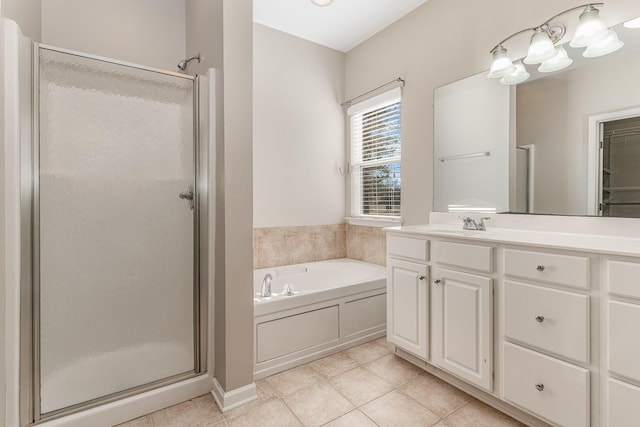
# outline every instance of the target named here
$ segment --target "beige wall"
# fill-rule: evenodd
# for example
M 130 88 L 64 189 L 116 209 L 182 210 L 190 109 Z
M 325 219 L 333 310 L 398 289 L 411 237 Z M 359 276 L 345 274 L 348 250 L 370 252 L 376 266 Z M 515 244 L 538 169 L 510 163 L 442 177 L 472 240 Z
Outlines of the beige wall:
M 21 29 L 24 35 L 37 41 L 41 41 L 41 12 L 42 0 L 3 0 L 2 9 L 2 15 L 17 22 Z
M 6 314 L 5 303 L 5 290 L 6 286 L 5 273 L 5 200 L 4 179 L 0 179 L 0 184 L 0 350 L 0 427 L 5 426 L 5 407 L 6 403 L 5 392 L 6 388 L 5 373 L 6 364 L 5 359 L 5 320 Z M 4 66 L 0 66 L 0 164 L 5 171 L 4 139 Z M 0 58 L 4 58 L 4 45 L 2 33 L 3 29 L 2 23 L 0 23 Z M 0 20 L 4 15 L 4 8 L 6 4 L 6 0 L 0 0 Z
M 252 234 L 253 228 L 252 157 L 252 0 L 228 0 L 223 3 L 224 142 L 223 152 L 218 151 L 217 188 L 217 200 L 222 201 L 216 208 L 217 212 L 216 247 L 216 303 L 215 307 L 216 335 L 216 377 L 226 392 L 253 383 L 253 275 Z M 223 336 L 217 335 L 223 329 Z
M 186 57 L 185 24 L 185 0 L 43 0 L 42 5 L 42 41 L 47 44 L 129 62 L 178 72 L 176 64 Z
M 637 50 L 628 53 L 604 58 L 585 66 L 520 85 L 517 90 L 517 145 L 535 144 L 536 172 L 534 176 L 534 205 L 536 213 L 558 213 L 584 215 L 587 210 L 588 147 L 587 118 L 594 115 L 640 107 L 640 86 L 637 82 L 640 74 L 640 63 Z
M 345 163 L 345 132 L 344 113 L 340 104 L 344 99 L 344 53 L 254 23 L 254 168 L 254 227 L 306 226 L 343 223 L 345 214 L 345 179 L 337 169 Z
M 205 73 L 208 68 L 215 68 L 220 72 L 217 79 L 215 170 L 216 177 L 215 200 L 215 246 L 214 285 L 215 359 L 214 374 L 223 389 L 228 392 L 253 382 L 253 315 L 252 180 L 252 0 L 186 0 L 186 42 L 189 55 L 201 52 L 203 59 L 201 63 L 192 62 L 187 69 L 190 74 Z
M 489 68 L 491 58 L 489 51 L 496 43 L 512 33 L 538 24 L 561 11 L 576 6 L 576 1 L 562 0 L 542 2 L 534 0 L 487 0 L 480 2 L 464 0 L 431 0 L 411 13 L 350 51 L 346 55 L 345 89 L 347 98 L 363 93 L 399 76 L 406 79 L 403 101 L 403 150 L 402 173 L 403 182 L 402 213 L 406 224 L 427 223 L 433 197 L 432 155 L 433 141 L 433 90 L 438 87 Z M 609 25 L 640 15 L 640 3 L 635 0 L 614 0 L 606 3 L 602 10 L 602 15 Z M 524 56 L 529 37 L 523 35 L 505 44 L 508 50 L 517 57 Z M 569 24 L 577 21 L 578 12 L 564 16 L 561 21 Z

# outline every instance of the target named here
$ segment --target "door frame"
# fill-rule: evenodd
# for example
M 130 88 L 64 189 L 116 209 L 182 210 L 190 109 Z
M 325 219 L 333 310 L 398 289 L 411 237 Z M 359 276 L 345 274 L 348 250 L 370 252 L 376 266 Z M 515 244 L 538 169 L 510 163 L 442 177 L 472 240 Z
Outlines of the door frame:
M 602 144 L 602 126 L 606 122 L 640 116 L 640 107 L 633 108 L 594 115 L 588 117 L 588 152 L 587 175 L 587 215 L 600 216 L 601 212 L 599 206 L 601 200 L 602 174 L 601 148 Z

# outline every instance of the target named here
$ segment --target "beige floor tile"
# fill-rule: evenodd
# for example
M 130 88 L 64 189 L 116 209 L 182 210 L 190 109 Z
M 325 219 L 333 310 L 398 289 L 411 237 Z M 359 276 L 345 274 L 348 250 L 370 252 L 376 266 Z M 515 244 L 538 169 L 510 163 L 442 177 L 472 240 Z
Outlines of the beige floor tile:
M 385 347 L 391 351 L 392 353 L 395 349 L 395 345 L 387 341 L 387 336 L 376 339 L 374 342 Z
M 359 363 L 362 364 L 378 359 L 386 355 L 390 354 L 391 351 L 387 348 L 372 341 L 371 341 L 346 350 L 345 349 L 344 353 Z
M 326 378 L 330 378 L 348 371 L 357 367 L 358 367 L 358 363 L 343 352 L 334 354 L 307 364 L 311 368 L 317 373 Z
M 284 398 L 286 404 L 303 424 L 308 427 L 315 426 L 320 426 L 354 409 L 353 405 L 332 387 L 329 384 L 323 383 L 306 388 Z
M 266 382 L 273 387 L 280 396 L 284 396 L 310 386 L 317 384 L 322 381 L 322 378 L 308 366 L 303 365 L 274 375 L 266 378 Z
M 440 419 L 438 416 L 408 396 L 398 391 L 393 391 L 365 405 L 360 408 L 365 414 L 381 427 L 390 427 L 394 426 L 403 427 L 427 427 L 436 424 Z
M 415 380 L 406 385 L 402 390 L 407 394 L 441 417 L 445 417 L 472 399 L 472 397 L 432 375 L 425 373 Z
M 279 396 L 278 392 L 274 389 L 272 385 L 267 382 L 266 379 L 261 379 L 256 381 L 255 380 L 257 399 L 227 411 L 222 415 L 228 420 L 239 416 L 248 412 L 265 403 L 278 398 Z
M 218 409 L 212 396 L 208 394 L 151 414 L 154 427 L 171 427 L 176 426 L 182 427 L 186 426 L 193 427 L 210 427 L 224 421 L 223 415 Z
M 228 427 L 294 427 L 303 426 L 281 399 L 276 399 L 265 403 L 248 412 L 228 421 Z
M 375 423 L 363 413 L 359 410 L 354 410 L 324 425 L 324 427 L 378 427 Z
M 454 413 L 450 415 L 437 425 L 439 427 L 524 427 L 524 425 L 510 417 L 483 403 L 476 400 L 473 400 Z
M 350 401 L 357 406 L 367 403 L 394 389 L 391 385 L 379 377 L 360 367 L 333 378 L 330 381 L 331 385 Z
M 115 427 L 153 427 L 153 422 L 151 416 L 152 415 L 147 415 L 122 424 L 120 424 Z
M 411 381 L 415 380 L 420 376 L 424 374 L 424 371 L 404 360 L 392 354 L 386 356 L 363 365 L 364 368 L 380 377 L 395 387 L 398 387 Z

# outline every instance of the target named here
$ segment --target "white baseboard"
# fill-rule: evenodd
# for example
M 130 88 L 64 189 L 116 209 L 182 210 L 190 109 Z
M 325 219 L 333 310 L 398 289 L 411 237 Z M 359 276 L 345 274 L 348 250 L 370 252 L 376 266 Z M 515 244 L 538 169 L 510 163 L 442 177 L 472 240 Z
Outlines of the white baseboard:
M 257 395 L 255 383 L 252 383 L 242 387 L 226 392 L 219 383 L 215 377 L 213 380 L 213 388 L 211 392 L 218 406 L 222 412 L 225 412 L 232 409 L 254 400 L 257 399 Z

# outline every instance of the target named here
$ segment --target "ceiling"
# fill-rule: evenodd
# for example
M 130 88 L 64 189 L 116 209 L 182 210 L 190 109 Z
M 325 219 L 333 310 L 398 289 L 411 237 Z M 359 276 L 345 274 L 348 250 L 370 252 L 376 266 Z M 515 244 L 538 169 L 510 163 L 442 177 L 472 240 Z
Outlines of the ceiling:
M 323 7 L 316 6 L 309 0 L 254 0 L 254 22 L 338 50 L 345 52 L 354 47 L 427 1 L 428 0 L 335 0 L 329 6 Z

